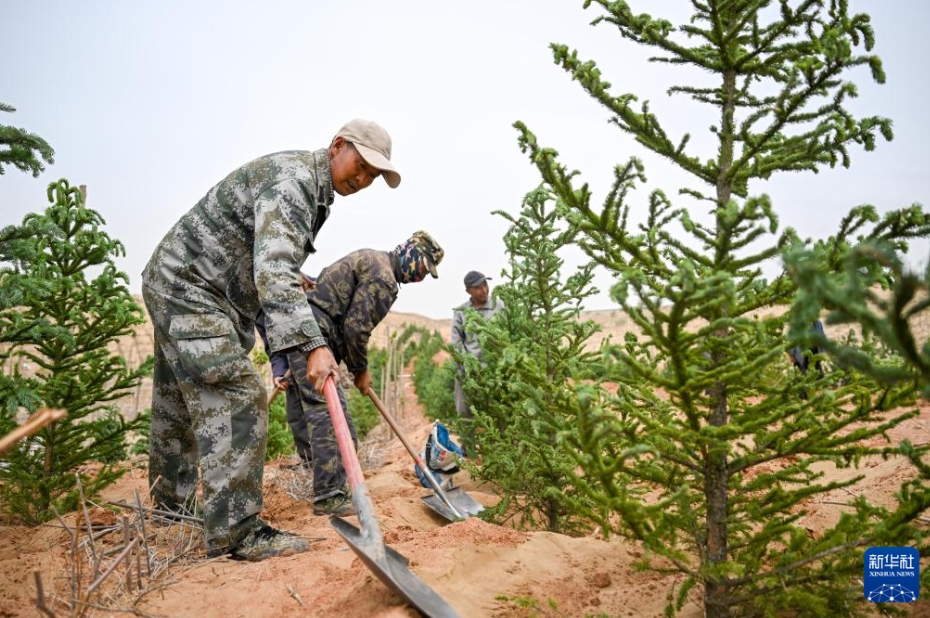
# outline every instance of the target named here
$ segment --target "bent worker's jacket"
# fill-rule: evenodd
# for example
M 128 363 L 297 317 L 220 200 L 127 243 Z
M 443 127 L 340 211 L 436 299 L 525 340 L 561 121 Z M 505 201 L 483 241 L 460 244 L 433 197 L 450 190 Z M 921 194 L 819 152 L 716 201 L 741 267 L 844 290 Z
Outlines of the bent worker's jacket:
M 312 308 L 323 335 L 338 363 L 344 361 L 349 371 L 356 375 L 368 368 L 367 349 L 371 333 L 389 312 L 398 295 L 401 278 L 400 263 L 396 253 L 369 249 L 360 249 L 349 254 L 321 271 L 316 280 L 315 288 L 307 292 L 306 298 Z
M 240 167 L 215 186 L 167 233 L 154 252 L 143 273 L 143 283 L 160 292 L 203 307 L 205 313 L 219 311 L 238 319 L 237 327 L 244 332 L 254 333 L 252 325 L 261 310 L 265 313 L 270 349 L 276 351 L 311 342 L 321 342 L 321 333 L 301 287 L 300 268 L 309 254 L 313 253 L 316 236 L 328 216 L 334 199 L 330 164 L 327 149 L 314 151 L 287 151 L 263 156 Z

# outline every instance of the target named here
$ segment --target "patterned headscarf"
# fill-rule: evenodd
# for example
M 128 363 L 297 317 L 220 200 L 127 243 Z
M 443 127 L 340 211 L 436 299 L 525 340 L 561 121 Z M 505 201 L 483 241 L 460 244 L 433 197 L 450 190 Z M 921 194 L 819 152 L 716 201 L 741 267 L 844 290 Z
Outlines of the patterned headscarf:
M 444 256 L 444 251 L 434 239 L 427 233 L 423 231 L 417 231 L 409 239 L 395 248 L 395 252 L 399 258 L 401 270 L 402 283 L 410 283 L 422 281 L 425 276 L 421 274 L 421 265 L 425 265 L 425 269 L 430 273 L 433 278 L 438 278 L 437 266 L 442 260 Z

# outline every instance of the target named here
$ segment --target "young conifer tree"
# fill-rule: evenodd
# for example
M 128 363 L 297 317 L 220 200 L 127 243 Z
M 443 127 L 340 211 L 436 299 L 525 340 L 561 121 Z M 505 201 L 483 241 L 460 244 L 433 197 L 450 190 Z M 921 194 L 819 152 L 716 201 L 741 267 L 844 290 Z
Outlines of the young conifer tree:
M 33 177 L 37 177 L 44 169 L 44 163 L 54 163 L 54 151 L 44 139 L 24 129 L 0 124 L 0 175 L 4 174 L 4 165 L 12 165 L 22 171 L 31 173 Z M 12 113 L 16 111 L 12 106 L 0 102 L 0 112 Z
M 8 226 L 0 230 L 0 367 L 8 367 L 11 344 L 55 336 L 54 327 L 44 319 L 28 320 L 19 310 L 28 291 L 36 297 L 52 292 L 48 282 L 32 279 L 16 268 L 16 264 L 28 264 L 35 259 L 35 248 L 31 239 L 39 235 L 54 235 L 58 230 L 46 222 L 32 220 L 25 226 Z M 54 163 L 54 151 L 44 139 L 23 129 L 0 124 L 0 175 L 4 174 L 4 164 L 38 176 L 44 168 L 43 162 Z M 0 371 L 0 435 L 4 435 L 16 427 L 15 413 L 19 407 L 34 409 L 39 405 L 36 392 L 29 380 L 21 376 L 17 365 L 11 365 L 8 371 Z M 15 108 L 0 102 L 0 112 L 14 112 Z
M 656 62 L 693 67 L 697 85 L 672 86 L 670 92 L 714 108 L 718 119 L 710 131 L 716 144 L 710 153 L 698 153 L 686 135 L 672 140 L 646 102 L 637 108 L 634 94 L 613 94 L 596 65 L 562 45 L 552 45 L 554 60 L 611 114 L 611 123 L 633 136 L 640 145 L 679 166 L 696 181 L 675 199 L 657 189 L 649 195 L 645 223 L 630 223 L 630 200 L 637 185 L 647 180 L 638 158 L 616 167 L 613 185 L 599 209 L 592 204 L 591 194 L 522 123 L 517 123 L 521 144 L 561 202 L 583 250 L 618 278 L 611 294 L 639 329 L 628 336 L 622 360 L 632 375 L 608 404 L 580 408 L 577 433 L 568 437 L 583 473 L 576 481 L 599 506 L 592 514 L 605 529 L 640 540 L 659 568 L 680 570 L 687 578 L 667 610 L 672 615 L 696 587 L 709 618 L 744 615 L 843 616 L 864 612 L 861 582 L 864 548 L 877 545 L 905 545 L 923 537 L 912 521 L 930 502 L 927 487 L 907 487 L 894 507 L 880 507 L 863 497 L 852 499 L 837 523 L 814 535 L 803 526 L 806 501 L 859 480 L 825 482 L 817 465 L 851 466 L 869 454 L 901 452 L 894 446 L 867 446 L 867 441 L 917 412 L 890 414 L 882 410 L 883 388 L 859 372 L 844 386 L 786 370 L 785 350 L 796 342 L 784 337 L 786 317 L 770 310 L 794 300 L 797 286 L 786 274 L 767 281 L 761 268 L 788 250 L 807 246 L 792 229 L 779 230 L 777 212 L 767 195 L 753 195 L 751 182 L 782 172 L 816 171 L 824 166 L 849 165 L 849 148 L 858 145 L 872 151 L 879 136 L 891 139 L 891 121 L 880 117 L 855 118 L 845 105 L 857 88 L 844 78 L 852 68 L 868 67 L 875 82 L 884 82 L 881 61 L 869 53 L 875 41 L 868 15 L 850 15 L 846 0 L 694 2 L 692 20 L 681 26 L 634 11 L 626 1 L 595 0 L 602 13 L 593 23 L 615 26 L 620 37 L 657 50 Z M 930 234 L 927 216 L 917 206 L 879 216 L 867 205 L 850 211 L 836 235 L 817 243 L 820 271 L 835 269 L 859 241 L 883 242 L 897 250 L 906 250 L 908 239 Z M 879 263 L 867 264 L 869 283 L 889 283 L 894 275 Z M 643 397 L 643 385 L 651 385 L 653 396 Z M 642 497 L 643 488 L 654 490 L 648 500 Z
M 562 435 L 574 425 L 578 412 L 577 382 L 593 377 L 600 354 L 585 349 L 588 341 L 598 328 L 594 322 L 578 320 L 584 300 L 596 292 L 592 284 L 592 266 L 584 266 L 567 277 L 562 274 L 564 250 L 572 244 L 573 235 L 557 217 L 554 197 L 546 188 L 539 188 L 526 195 L 518 217 L 501 211 L 495 212 L 512 223 L 503 239 L 510 259 L 504 282 L 493 290 L 504 307 L 490 321 L 473 312 L 466 317 L 468 328 L 477 334 L 483 352 L 480 360 L 466 354 L 456 357 L 466 365 L 467 378 L 463 386 L 474 415 L 475 441 L 481 464 L 472 474 L 491 481 L 503 497 L 490 514 L 500 519 L 513 517 L 522 525 L 543 525 L 548 531 L 571 532 L 580 521 L 576 501 L 585 502 L 574 485 L 575 461 L 561 443 Z
M 423 406 L 426 417 L 430 420 L 438 420 L 451 426 L 455 419 L 454 394 L 454 379 L 456 368 L 454 360 L 446 356 L 446 346 L 439 331 L 424 331 L 416 348 L 413 360 L 413 383 L 416 391 L 418 403 Z M 442 360 L 437 361 L 437 357 L 440 353 Z
M 838 364 L 853 367 L 876 378 L 880 382 L 887 385 L 901 384 L 911 388 L 918 387 L 924 399 L 930 400 L 930 341 L 926 338 L 930 327 L 930 263 L 922 275 L 908 270 L 897 252 L 886 246 L 866 244 L 849 251 L 839 269 L 826 271 L 818 267 L 821 262 L 815 251 L 801 250 L 789 253 L 786 257 L 789 272 L 800 288 L 792 327 L 797 338 L 806 339 L 805 344 L 825 348 Z M 894 363 L 881 363 L 854 347 L 810 333 L 804 326 L 809 316 L 822 308 L 828 309 L 827 323 L 859 326 L 865 338 L 873 338 L 886 345 L 893 351 Z M 884 290 L 870 284 L 871 264 L 885 264 L 893 274 L 891 290 Z
M 33 263 L 38 258 L 33 238 L 42 235 L 52 237 L 61 231 L 45 222 L 32 220 L 22 226 L 8 226 L 0 230 L 0 367 L 5 368 L 0 373 L 0 435 L 5 435 L 17 426 L 16 414 L 19 408 L 34 410 L 40 405 L 40 398 L 36 391 L 36 382 L 22 374 L 19 363 L 13 362 L 16 346 L 60 336 L 59 330 L 44 317 L 34 317 L 25 315 L 22 310 L 27 296 L 36 299 L 49 297 L 53 291 L 50 282 L 41 279 L 37 280 L 21 269 L 20 265 Z
M 27 323 L 46 323 L 52 331 L 40 337 L 29 337 L 13 342 L 11 356 L 29 361 L 39 368 L 30 383 L 38 397 L 27 409 L 39 405 L 67 410 L 68 416 L 19 443 L 5 458 L 4 466 L 0 467 L 0 503 L 11 516 L 29 524 L 54 518 L 52 507 L 63 513 L 76 508 L 79 496 L 78 477 L 88 498 L 118 479 L 123 471 L 114 463 L 125 456 L 125 432 L 133 427 L 118 414 L 114 401 L 130 393 L 151 369 L 151 358 L 134 370 L 110 347 L 118 338 L 131 334 L 134 326 L 144 322 L 142 310 L 127 290 L 127 276 L 115 268 L 114 259 L 124 253 L 123 245 L 106 234 L 100 214 L 84 206 L 81 192 L 63 180 L 50 185 L 47 196 L 52 204 L 43 214 L 28 214 L 21 229 L 50 231 L 20 240 L 28 245 L 19 253 L 29 255 L 31 260 L 14 262 L 11 269 L 20 275 L 22 298 L 17 310 Z M 97 461 L 100 466 L 85 465 Z

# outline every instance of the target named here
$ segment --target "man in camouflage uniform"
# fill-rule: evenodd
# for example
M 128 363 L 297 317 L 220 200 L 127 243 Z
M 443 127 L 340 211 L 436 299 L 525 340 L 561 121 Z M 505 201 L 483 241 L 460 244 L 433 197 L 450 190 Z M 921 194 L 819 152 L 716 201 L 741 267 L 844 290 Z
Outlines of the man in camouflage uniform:
M 363 249 L 355 251 L 322 270 L 306 296 L 322 335 L 338 362 L 345 362 L 348 371 L 353 374 L 355 386 L 366 395 L 372 383 L 367 360 L 367 350 L 371 332 L 387 315 L 399 294 L 400 284 L 420 282 L 428 274 L 438 279 L 437 267 L 445 255 L 439 244 L 426 232 L 418 231 L 406 241 L 390 251 Z M 308 428 L 312 459 L 315 515 L 346 515 L 353 512 L 346 484 L 347 477 L 338 449 L 334 430 L 326 402 L 318 389 L 304 377 L 306 361 L 300 353 L 288 352 L 287 360 L 303 411 L 304 422 Z M 342 386 L 337 383 L 337 390 L 352 437 L 356 441 L 356 433 Z
M 356 119 L 343 126 L 328 147 L 314 151 L 289 151 L 263 156 L 237 169 L 209 191 L 162 239 L 143 272 L 143 297 L 154 326 L 155 356 L 149 466 L 151 498 L 160 507 L 178 511 L 190 502 L 198 486 L 198 465 L 202 476 L 204 528 L 208 557 L 231 554 L 233 558 L 256 560 L 308 550 L 306 540 L 277 531 L 258 518 L 262 507 L 262 481 L 268 422 L 267 393 L 248 356 L 254 344 L 254 322 L 260 310 L 265 312 L 271 350 L 290 350 L 306 358 L 306 379 L 320 387 L 327 376 L 338 375 L 338 365 L 321 333 L 300 285 L 300 267 L 314 247 L 316 236 L 328 216 L 336 193 L 346 196 L 368 187 L 380 174 L 393 189 L 401 178 L 390 162 L 391 140 L 386 131 L 374 122 Z

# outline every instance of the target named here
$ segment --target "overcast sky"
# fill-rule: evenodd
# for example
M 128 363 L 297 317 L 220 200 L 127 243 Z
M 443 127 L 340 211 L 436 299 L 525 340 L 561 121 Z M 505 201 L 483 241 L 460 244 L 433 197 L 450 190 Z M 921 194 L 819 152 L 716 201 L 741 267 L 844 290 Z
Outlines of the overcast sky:
M 553 63 L 548 43 L 564 43 L 597 62 L 616 95 L 630 91 L 650 100 L 675 140 L 687 130 L 701 158 L 714 156 L 707 128 L 714 118 L 684 97 L 667 98 L 667 87 L 695 77 L 693 70 L 669 69 L 646 62 L 647 53 L 621 37 L 608 25 L 590 26 L 600 9 L 583 10 L 581 1 L 529 0 L 305 2 L 296 0 L 160 2 L 7 0 L 2 6 L 0 101 L 18 108 L 16 114 L 0 114 L 0 123 L 24 128 L 45 138 L 56 151 L 55 162 L 37 180 L 10 167 L 0 179 L 0 226 L 19 223 L 27 212 L 44 210 L 46 185 L 60 178 L 88 186 L 88 204 L 106 218 L 108 233 L 124 242 L 128 255 L 117 264 L 130 275 L 132 291 L 139 292 L 142 269 L 165 232 L 220 179 L 244 162 L 276 150 L 324 148 L 344 121 L 361 116 L 379 121 L 393 136 L 395 163 L 404 179 L 396 191 L 379 181 L 360 194 L 337 200 L 304 271 L 312 273 L 358 247 L 390 249 L 418 229 L 428 230 L 447 250 L 438 279 L 404 287 L 394 309 L 444 319 L 466 298 L 461 278 L 472 268 L 497 277 L 506 263 L 502 239 L 507 224 L 491 210 L 518 211 L 522 197 L 539 183 L 538 174 L 518 148 L 512 122 L 522 120 L 592 186 L 597 204 L 603 199 L 614 165 L 634 155 L 644 158 L 650 189 L 662 188 L 673 196 L 685 177 L 606 123 L 609 115 Z M 854 148 L 852 168 L 786 176 L 750 186 L 753 193 L 770 193 L 783 225 L 795 227 L 803 237 L 826 237 L 851 206 L 870 202 L 882 212 L 930 200 L 927 159 L 930 133 L 927 116 L 930 3 L 923 0 L 851 0 L 852 11 L 871 13 L 888 79 L 884 86 L 874 85 L 865 70 L 851 74 L 862 95 L 850 106 L 858 115 L 883 115 L 894 120 L 895 140 L 869 154 Z M 682 23 L 691 5 L 683 0 L 631 0 L 632 7 Z M 590 309 L 614 308 L 606 291 L 611 281 L 602 273 L 597 280 L 603 292 L 586 305 Z M 929 243 L 912 246 L 911 263 L 925 264 Z

